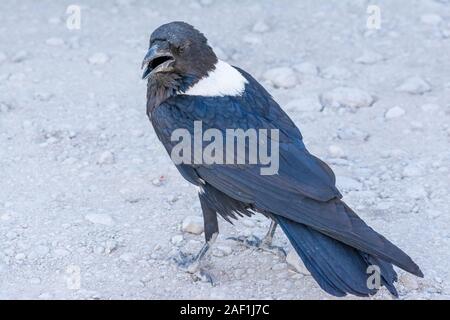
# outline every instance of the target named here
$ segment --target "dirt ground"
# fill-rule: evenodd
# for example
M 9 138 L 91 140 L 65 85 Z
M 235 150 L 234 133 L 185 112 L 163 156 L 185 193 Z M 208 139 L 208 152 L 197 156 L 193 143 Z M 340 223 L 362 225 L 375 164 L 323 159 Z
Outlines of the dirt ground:
M 190 276 L 177 269 L 171 258 L 180 250 L 193 253 L 202 245 L 203 236 L 182 232 L 181 223 L 185 216 L 201 216 L 196 190 L 179 175 L 153 131 L 145 114 L 145 83 L 141 79 L 140 64 L 147 48 L 149 35 L 160 24 L 175 20 L 185 20 L 204 32 L 221 58 L 248 71 L 261 81 L 301 129 L 308 149 L 326 161 L 335 171 L 346 201 L 370 225 L 406 251 L 422 268 L 426 278 L 418 279 L 400 271 L 400 299 L 450 299 L 450 171 L 450 0 L 378 0 L 381 17 L 380 30 L 367 27 L 369 0 L 242 1 L 63 1 L 1 0 L 0 8 L 0 298 L 5 299 L 183 299 L 331 299 L 310 276 L 296 272 L 282 259 L 267 253 L 241 248 L 226 238 L 243 234 L 263 236 L 269 224 L 263 216 L 240 220 L 233 226 L 222 220 L 217 246 L 208 264 L 219 283 L 214 287 L 204 282 L 193 282 Z M 66 23 L 68 5 L 78 5 L 81 9 L 80 29 L 69 30 Z M 280 83 L 265 72 L 283 66 Z M 288 240 L 278 231 L 275 242 L 289 250 Z M 382 290 L 374 299 L 390 299 L 389 294 Z M 352 89 L 341 94 L 340 87 Z

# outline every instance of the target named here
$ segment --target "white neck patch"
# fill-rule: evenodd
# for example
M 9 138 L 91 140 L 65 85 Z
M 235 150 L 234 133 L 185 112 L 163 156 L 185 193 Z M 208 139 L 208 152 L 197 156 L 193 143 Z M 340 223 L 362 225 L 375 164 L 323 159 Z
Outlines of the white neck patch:
M 245 86 L 248 82 L 239 71 L 227 63 L 219 59 L 215 66 L 215 69 L 208 73 L 208 75 L 195 84 L 183 93 L 181 94 L 197 96 L 235 96 L 242 95 L 245 89 Z

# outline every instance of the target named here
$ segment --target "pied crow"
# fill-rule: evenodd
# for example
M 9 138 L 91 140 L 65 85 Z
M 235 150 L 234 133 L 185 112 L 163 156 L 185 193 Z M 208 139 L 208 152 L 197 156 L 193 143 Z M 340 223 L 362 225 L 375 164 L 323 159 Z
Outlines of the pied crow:
M 371 296 L 383 285 L 396 297 L 397 293 L 394 283 L 398 280 L 393 264 L 419 277 L 423 277 L 421 270 L 407 254 L 370 227 L 345 203 L 335 184 L 335 175 L 328 165 L 307 151 L 299 129 L 266 90 L 247 72 L 218 59 L 203 34 L 185 22 L 173 22 L 160 26 L 151 34 L 149 48 L 142 65 L 144 70 L 143 79 L 148 79 L 147 90 L 147 114 L 159 139 L 171 156 L 179 141 L 173 139 L 174 131 L 181 129 L 190 134 L 194 140 L 195 123 L 201 123 L 202 130 L 213 129 L 225 136 L 228 129 L 275 129 L 279 132 L 276 138 L 270 137 L 268 144 L 278 144 L 279 162 L 276 174 L 261 174 L 261 163 L 203 163 L 193 155 L 188 155 L 191 161 L 175 162 L 176 167 L 185 179 L 200 189 L 199 195 L 204 221 L 205 244 L 196 256 L 179 261 L 189 272 L 203 276 L 209 275 L 200 265 L 219 233 L 217 214 L 228 221 L 232 218 L 260 213 L 273 220 L 265 239 L 237 237 L 238 241 L 263 249 L 280 251 L 270 243 L 278 224 L 319 286 L 331 295 L 340 296 L 351 294 L 358 296 Z M 368 270 L 373 266 L 379 275 L 379 286 L 370 285 Z

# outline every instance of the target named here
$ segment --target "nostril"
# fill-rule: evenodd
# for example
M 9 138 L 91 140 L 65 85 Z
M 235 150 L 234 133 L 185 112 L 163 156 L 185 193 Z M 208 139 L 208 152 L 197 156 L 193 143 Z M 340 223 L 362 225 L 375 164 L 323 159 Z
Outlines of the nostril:
M 154 69 L 163 63 L 170 60 L 172 60 L 174 59 L 170 56 L 161 56 L 152 60 L 150 64 L 150 68 L 153 70 Z

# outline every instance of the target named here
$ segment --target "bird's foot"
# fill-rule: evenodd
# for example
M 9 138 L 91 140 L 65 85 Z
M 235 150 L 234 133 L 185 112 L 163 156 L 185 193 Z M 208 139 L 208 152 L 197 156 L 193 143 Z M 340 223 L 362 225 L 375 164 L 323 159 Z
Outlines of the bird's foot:
M 174 257 L 173 259 L 179 268 L 185 272 L 189 273 L 194 281 L 198 281 L 207 282 L 213 286 L 217 285 L 216 284 L 215 278 L 207 271 L 201 267 L 201 264 L 197 256 L 186 254 L 180 251 L 177 257 Z
M 272 253 L 281 258 L 285 258 L 286 254 L 285 250 L 281 247 L 272 245 L 270 240 L 269 240 L 265 238 L 261 240 L 261 239 L 253 235 L 248 237 L 245 236 L 231 237 L 227 239 L 235 241 L 244 246 L 248 248 L 256 248 L 256 249 Z

